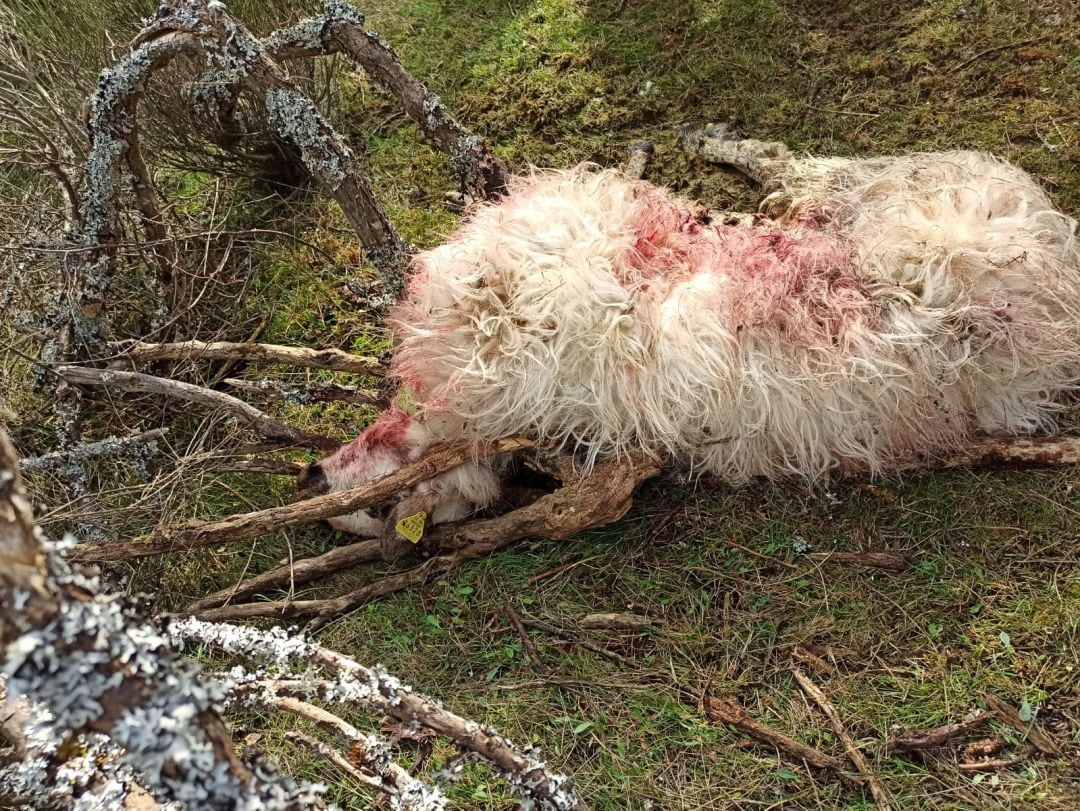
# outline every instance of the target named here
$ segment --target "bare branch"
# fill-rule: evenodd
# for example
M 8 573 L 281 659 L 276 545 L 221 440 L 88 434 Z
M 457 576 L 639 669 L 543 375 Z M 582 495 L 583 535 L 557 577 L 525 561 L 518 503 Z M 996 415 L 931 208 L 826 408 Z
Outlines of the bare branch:
M 468 131 L 449 112 L 440 98 L 408 72 L 391 46 L 376 33 L 366 28 L 362 14 L 345 0 L 324 0 L 325 13 L 273 34 L 262 42 L 266 50 L 274 60 L 300 58 L 340 52 L 345 54 L 360 66 L 378 86 L 396 99 L 404 111 L 435 146 L 449 156 L 451 167 L 465 188 L 481 199 L 492 199 L 506 192 L 510 175 L 504 164 L 492 154 L 484 139 Z
M 226 378 L 223 382 L 232 387 L 259 394 L 270 400 L 306 405 L 316 402 L 330 401 L 343 402 L 359 405 L 374 405 L 382 407 L 389 405 L 389 397 L 378 391 L 361 389 L 355 387 L 332 384 L 299 384 L 269 379 L 250 381 L 234 378 Z
M 270 344 L 224 342 L 205 342 L 197 340 L 175 343 L 122 342 L 109 344 L 112 348 L 135 360 L 141 361 L 186 359 L 195 360 L 231 360 L 236 359 L 254 362 L 278 363 L 301 367 L 316 368 L 378 376 L 384 375 L 386 367 L 377 358 L 354 355 L 334 348 L 316 350 L 307 348 Z
M 276 439 L 286 440 L 297 445 L 332 450 L 340 446 L 340 442 L 329 438 L 309 434 L 276 421 L 258 409 L 232 396 L 196 385 L 139 373 L 103 370 L 77 366 L 61 366 L 56 369 L 57 374 L 67 382 L 82 385 L 103 386 L 120 390 L 150 393 L 200 404 L 212 409 L 226 412 L 265 436 Z
M 179 551 L 188 551 L 223 544 L 236 543 L 265 535 L 290 525 L 312 523 L 331 517 L 350 513 L 384 501 L 399 491 L 453 468 L 476 457 L 473 449 L 462 446 L 436 448 L 417 461 L 383 477 L 347 490 L 332 493 L 278 507 L 234 516 L 215 522 L 199 522 L 175 528 L 159 530 L 149 537 L 133 541 L 104 544 L 79 544 L 73 552 L 73 559 L 89 561 L 111 561 L 143 557 Z M 511 438 L 498 441 L 482 451 L 480 457 L 531 448 L 533 443 L 523 439 Z
M 996 717 L 995 713 L 990 711 L 975 711 L 958 723 L 945 725 L 922 732 L 907 732 L 890 740 L 887 745 L 887 752 L 891 754 L 902 754 L 910 752 L 939 748 L 954 739 L 985 724 Z
M 415 568 L 391 575 L 336 598 L 233 605 L 199 611 L 196 615 L 203 619 L 218 621 L 264 617 L 285 618 L 315 616 L 313 627 L 386 595 L 410 587 L 420 585 L 471 560 L 488 555 L 524 538 L 537 536 L 554 539 L 564 539 L 588 528 L 606 525 L 620 519 L 630 507 L 634 491 L 641 482 L 659 474 L 659 465 L 650 459 L 636 458 L 602 461 L 587 478 L 566 481 L 563 487 L 529 505 L 492 519 L 434 527 L 425 537 L 425 543 L 440 552 Z

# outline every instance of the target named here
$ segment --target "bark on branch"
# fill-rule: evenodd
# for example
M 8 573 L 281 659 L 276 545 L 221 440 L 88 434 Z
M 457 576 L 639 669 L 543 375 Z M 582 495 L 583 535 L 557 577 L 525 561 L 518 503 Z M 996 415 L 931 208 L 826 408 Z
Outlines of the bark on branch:
M 56 369 L 57 374 L 67 382 L 82 385 L 102 386 L 122 390 L 149 393 L 196 403 L 232 415 L 264 436 L 298 445 L 328 450 L 335 450 L 341 443 L 330 438 L 309 434 L 275 420 L 253 406 L 229 395 L 189 383 L 132 372 L 103 370 L 77 366 L 61 366 Z
M 190 340 L 176 343 L 117 342 L 109 345 L 113 348 L 136 361 L 169 360 L 241 360 L 253 362 L 278 363 L 299 367 L 314 368 L 376 376 L 384 376 L 386 368 L 377 358 L 353 355 L 335 348 L 317 349 L 270 344 L 219 341 L 215 342 Z
M 106 544 L 80 544 L 73 550 L 73 558 L 82 561 L 115 561 L 241 542 L 267 534 L 287 526 L 310 523 L 359 510 L 384 501 L 403 489 L 413 486 L 474 458 L 475 454 L 470 447 L 457 446 L 436 448 L 420 459 L 386 476 L 353 488 L 269 509 L 237 515 L 215 522 L 198 522 L 174 528 L 163 529 L 144 539 Z M 533 444 L 526 440 L 511 438 L 498 441 L 484 450 L 483 455 L 500 454 L 528 448 Z

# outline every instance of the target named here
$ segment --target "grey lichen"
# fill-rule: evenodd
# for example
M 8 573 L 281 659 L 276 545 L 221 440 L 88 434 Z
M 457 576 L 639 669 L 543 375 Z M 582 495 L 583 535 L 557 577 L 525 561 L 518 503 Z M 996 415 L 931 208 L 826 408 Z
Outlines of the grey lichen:
M 352 153 L 340 137 L 321 116 L 311 99 L 304 94 L 291 88 L 270 88 L 264 96 L 270 123 L 279 134 L 299 149 L 304 166 L 331 192 L 336 191 L 347 176 L 346 162 L 352 158 Z
M 100 776 L 98 758 L 81 766 L 77 760 L 61 756 L 61 743 L 91 740 L 85 730 L 108 711 L 116 713 L 117 696 L 131 696 L 110 729 L 111 740 L 118 747 L 116 759 L 162 802 L 176 802 L 179 809 L 284 811 L 320 805 L 324 787 L 294 782 L 263 765 L 255 767 L 255 779 L 242 783 L 220 758 L 199 723 L 202 714 L 213 711 L 226 692 L 227 684 L 203 678 L 196 663 L 173 656 L 169 638 L 138 617 L 121 597 L 97 594 L 92 600 L 64 600 L 56 617 L 38 628 L 23 617 L 20 637 L 6 647 L 3 670 L 9 696 L 22 697 L 39 709 L 38 718 L 44 720 L 27 736 L 32 745 L 27 768 L 38 758 L 51 763 L 60 757 L 70 783 L 89 785 Z M 46 546 L 51 579 L 57 589 L 72 587 L 95 594 L 98 582 L 73 572 L 56 552 L 70 542 L 58 547 Z M 114 780 L 106 787 L 116 793 L 124 781 Z

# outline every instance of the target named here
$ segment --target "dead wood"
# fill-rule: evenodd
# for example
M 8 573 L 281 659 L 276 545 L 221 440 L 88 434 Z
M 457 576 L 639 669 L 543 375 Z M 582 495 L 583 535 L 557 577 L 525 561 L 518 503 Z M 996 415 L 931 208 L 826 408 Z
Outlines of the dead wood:
M 232 387 L 257 394 L 268 400 L 302 404 L 310 404 L 316 402 L 345 402 L 357 405 L 375 405 L 381 407 L 388 407 L 390 398 L 385 394 L 375 390 L 360 389 L 356 387 L 331 384 L 298 384 L 268 379 L 253 381 L 231 378 L 226 378 L 223 382 Z
M 960 763 L 956 764 L 956 768 L 962 772 L 992 772 L 1011 767 L 1023 762 L 1027 759 L 1021 755 L 1017 757 L 1009 759 L 993 759 L 968 763 Z
M 655 153 L 654 145 L 646 140 L 638 140 L 631 145 L 628 152 L 628 159 L 624 171 L 627 176 L 636 179 L 643 179 Z
M 231 459 L 214 466 L 213 471 L 218 472 L 249 473 L 259 473 L 272 475 L 297 476 L 308 466 L 303 463 L 271 458 L 256 458 Z
M 524 538 L 537 537 L 564 539 L 586 529 L 611 523 L 622 517 L 631 505 L 633 493 L 641 482 L 658 474 L 661 469 L 656 462 L 640 457 L 602 461 L 589 476 L 565 482 L 563 487 L 531 504 L 495 518 L 436 527 L 425 536 L 425 544 L 439 551 L 417 567 L 390 575 L 349 593 L 328 599 L 296 600 L 229 606 L 197 612 L 199 619 L 218 621 L 265 617 L 281 618 L 314 617 L 314 627 L 384 596 L 406 588 L 418 586 L 471 560 L 488 555 Z M 322 500 L 341 497 L 350 492 L 368 490 L 422 463 L 418 462 L 372 484 L 290 505 L 294 509 Z M 331 514 L 343 514 L 369 505 L 378 499 L 355 499 L 356 503 Z M 398 485 L 388 492 L 393 493 L 407 485 Z M 409 484 L 431 477 L 421 476 Z
M 1018 711 L 1012 705 L 995 695 L 985 692 L 982 697 L 997 719 L 1011 727 L 1025 737 L 1027 741 L 1041 753 L 1052 756 L 1057 756 L 1061 754 L 1061 748 L 1055 740 L 1032 721 L 1025 721 L 1021 719 Z
M 986 438 L 977 440 L 963 451 L 946 457 L 924 457 L 895 468 L 895 473 L 925 469 L 1019 467 L 1070 466 L 1080 464 L 1080 437 L 1068 436 L 1050 437 Z
M 505 192 L 510 175 L 504 164 L 492 154 L 484 139 L 468 131 L 453 117 L 440 98 L 407 71 L 392 48 L 376 33 L 365 27 L 363 16 L 351 6 L 340 3 L 338 9 L 328 3 L 325 13 L 273 34 L 262 41 L 267 53 L 275 60 L 301 58 L 336 53 L 344 53 L 362 68 L 377 86 L 397 100 L 402 109 L 432 143 L 449 157 L 451 168 L 464 186 L 480 199 L 492 199 Z
M 512 602 L 507 601 L 504 607 L 504 611 L 511 625 L 521 640 L 524 648 L 530 659 L 539 672 L 543 672 L 545 669 L 537 647 L 529 635 L 528 631 L 523 622 L 521 617 L 515 609 Z
M 993 711 L 975 711 L 957 723 L 945 725 L 925 731 L 906 732 L 894 738 L 887 743 L 886 751 L 891 755 L 940 748 L 955 739 L 981 726 L 996 717 Z
M 55 451 L 36 457 L 19 460 L 20 469 L 24 472 L 31 472 L 51 470 L 70 463 L 78 463 L 92 459 L 120 456 L 133 447 L 139 445 L 153 442 L 168 434 L 168 428 L 158 428 L 125 437 L 110 437 L 102 440 L 76 445 L 64 450 Z
M 68 609 L 94 600 L 79 580 L 63 580 L 47 567 L 47 552 L 42 546 L 20 476 L 16 456 L 5 431 L 0 426 L 0 469 L 7 474 L 0 477 L 0 644 L 7 645 L 25 634 L 38 634 L 38 643 L 50 652 L 40 662 L 25 656 L 20 665 L 7 660 L 10 677 L 18 680 L 29 702 L 42 702 L 53 713 L 56 724 L 64 724 L 67 708 L 49 702 L 67 702 L 71 696 L 57 696 L 49 691 L 57 668 L 69 667 L 110 677 L 106 683 L 87 682 L 87 690 L 97 688 L 96 711 L 78 715 L 81 724 L 69 734 L 91 731 L 108 735 L 127 712 L 147 707 L 152 718 L 155 707 L 172 708 L 171 694 L 183 685 L 187 672 L 154 644 L 158 634 L 150 628 L 135 629 L 137 621 L 126 616 L 117 620 L 133 642 L 123 658 L 112 655 L 102 630 L 93 626 L 112 611 L 122 613 L 115 604 L 103 603 L 100 615 Z M 255 775 L 238 757 L 227 728 L 213 711 L 193 703 L 186 707 L 198 710 L 189 721 L 177 720 L 177 731 L 199 734 L 210 745 L 212 761 L 221 769 L 215 778 L 219 781 L 228 776 L 233 783 L 219 782 L 222 791 L 244 787 L 253 795 L 266 788 L 265 775 Z M 193 786 L 206 779 L 210 770 L 184 760 L 189 750 L 178 746 L 174 755 L 165 750 L 159 754 L 159 768 L 169 776 L 154 787 L 166 797 L 190 779 Z M 141 657 L 155 657 L 154 666 L 136 667 Z
M 853 764 L 865 780 L 876 802 L 884 808 L 889 808 L 891 804 L 889 796 L 884 786 L 847 730 L 834 706 L 829 701 L 822 690 L 816 686 L 810 678 L 798 668 L 792 668 L 793 675 L 800 686 L 826 716 Z
M 289 563 L 207 596 L 191 604 L 184 610 L 188 613 L 198 613 L 236 601 L 240 601 L 275 589 L 292 588 L 363 563 L 381 560 L 380 542 L 376 539 L 369 539 L 333 549 L 321 555 Z
M 253 362 L 278 363 L 294 366 L 355 373 L 380 377 L 385 374 L 385 366 L 376 358 L 353 355 L 335 348 L 319 349 L 247 342 L 243 343 L 221 341 L 213 342 L 191 340 L 177 343 L 147 343 L 139 341 L 110 343 L 110 347 L 137 361 L 168 360 L 243 360 Z
M 533 628 L 566 641 L 574 645 L 581 647 L 630 667 L 636 667 L 636 663 L 632 659 L 588 640 L 579 638 L 574 632 L 531 617 L 525 617 L 521 619 L 525 626 Z
M 240 514 L 215 522 L 196 522 L 178 527 L 158 530 L 149 537 L 128 542 L 77 545 L 71 554 L 74 560 L 100 562 L 122 560 L 241 542 L 265 535 L 291 525 L 312 523 L 334 516 L 346 514 L 384 501 L 403 489 L 413 486 L 476 457 L 473 449 L 463 446 L 435 448 L 420 459 L 386 476 L 350 489 L 255 512 Z M 510 438 L 496 442 L 481 452 L 481 456 L 505 453 L 530 448 L 532 443 L 524 439 Z
M 340 446 L 340 442 L 331 438 L 309 434 L 279 422 L 253 406 L 232 396 L 196 385 L 140 373 L 105 370 L 76 366 L 59 366 L 55 372 L 63 379 L 72 384 L 102 386 L 113 389 L 150 393 L 200 404 L 215 410 L 228 413 L 266 437 L 287 441 L 295 445 L 318 448 L 324 450 L 333 450 Z
M 822 562 L 832 562 L 858 565 L 898 572 L 906 570 L 910 564 L 905 558 L 897 554 L 888 552 L 851 552 L 833 551 L 812 553 L 807 556 L 812 560 Z
M 707 715 L 713 722 L 731 725 L 741 732 L 776 749 L 790 760 L 798 764 L 806 763 L 816 768 L 831 771 L 839 775 L 845 781 L 862 787 L 864 779 L 847 774 L 844 765 L 839 759 L 797 741 L 751 718 L 735 698 L 730 696 L 719 698 L 707 695 L 703 699 L 703 707 Z
M 640 631 L 653 627 L 655 623 L 652 618 L 638 614 L 622 613 L 594 613 L 583 616 L 577 623 L 582 629 L 591 630 Z

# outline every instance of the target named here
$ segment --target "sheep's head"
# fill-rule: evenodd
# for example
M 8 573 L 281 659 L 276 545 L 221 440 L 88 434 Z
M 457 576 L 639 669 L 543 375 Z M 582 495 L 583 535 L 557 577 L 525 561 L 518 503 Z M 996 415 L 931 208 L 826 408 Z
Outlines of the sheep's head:
M 381 541 L 384 558 L 395 559 L 409 550 L 413 544 L 395 529 L 401 519 L 424 512 L 427 524 L 459 520 L 477 508 L 490 504 L 498 494 L 497 478 L 489 466 L 477 463 L 468 463 L 418 485 L 400 496 L 397 503 L 388 508 L 363 510 L 329 519 L 328 523 L 336 529 L 364 537 L 379 537 Z M 426 427 L 403 410 L 395 407 L 385 413 L 353 441 L 322 460 L 308 466 L 297 480 L 301 496 L 305 498 L 348 489 L 389 474 L 420 457 L 432 442 Z

